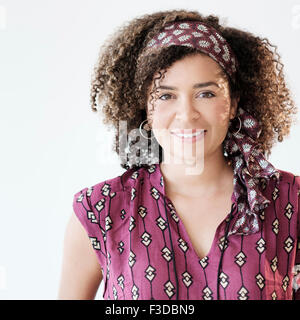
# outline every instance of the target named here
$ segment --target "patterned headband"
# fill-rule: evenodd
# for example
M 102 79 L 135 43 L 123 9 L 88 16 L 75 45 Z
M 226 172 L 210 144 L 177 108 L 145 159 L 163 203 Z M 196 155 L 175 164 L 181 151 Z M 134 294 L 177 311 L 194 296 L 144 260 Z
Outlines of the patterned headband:
M 145 52 L 151 49 L 162 47 L 167 47 L 173 45 L 177 45 L 186 46 L 198 49 L 207 54 L 219 64 L 234 82 L 235 78 L 235 74 L 238 67 L 238 62 L 232 50 L 227 42 L 213 27 L 198 21 L 181 21 L 175 22 L 167 23 L 161 31 L 149 41 L 145 48 Z

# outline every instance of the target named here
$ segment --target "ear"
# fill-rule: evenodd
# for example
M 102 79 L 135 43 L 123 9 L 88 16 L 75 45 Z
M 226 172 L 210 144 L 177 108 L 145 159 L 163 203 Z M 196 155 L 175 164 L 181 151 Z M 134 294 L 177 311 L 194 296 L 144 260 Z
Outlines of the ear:
M 239 101 L 240 99 L 240 97 L 235 97 L 231 99 L 231 103 L 230 116 L 230 120 L 234 119 L 236 115 Z

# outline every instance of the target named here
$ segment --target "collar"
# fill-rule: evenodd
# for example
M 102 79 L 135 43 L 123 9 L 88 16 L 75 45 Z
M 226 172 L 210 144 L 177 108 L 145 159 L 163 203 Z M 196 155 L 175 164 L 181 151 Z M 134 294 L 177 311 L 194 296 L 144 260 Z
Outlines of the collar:
M 243 202 L 241 197 L 236 197 L 234 191 L 231 198 L 232 203 L 236 203 L 236 208 L 233 213 L 232 218 L 231 228 L 229 229 L 228 236 L 235 234 L 238 235 L 248 235 L 256 233 L 260 231 L 262 227 L 261 225 L 264 218 L 264 210 L 261 210 L 261 212 L 246 211 L 242 210 Z M 152 186 L 154 193 L 158 193 L 163 197 L 167 197 L 165 190 L 164 178 L 161 172 L 160 165 L 156 163 L 151 165 L 146 169 L 149 174 L 150 182 Z M 262 179 L 261 185 L 262 191 L 266 189 L 268 183 L 267 179 Z M 263 209 L 264 209 L 268 206 L 270 202 L 268 202 Z

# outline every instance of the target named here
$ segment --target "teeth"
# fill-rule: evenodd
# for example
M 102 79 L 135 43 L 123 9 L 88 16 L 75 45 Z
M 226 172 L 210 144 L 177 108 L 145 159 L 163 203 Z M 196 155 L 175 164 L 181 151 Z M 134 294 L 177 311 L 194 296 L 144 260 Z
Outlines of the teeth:
M 196 132 L 198 133 L 190 134 L 186 134 L 174 133 L 178 136 L 181 137 L 186 137 L 186 138 L 200 135 L 202 133 L 200 132 Z

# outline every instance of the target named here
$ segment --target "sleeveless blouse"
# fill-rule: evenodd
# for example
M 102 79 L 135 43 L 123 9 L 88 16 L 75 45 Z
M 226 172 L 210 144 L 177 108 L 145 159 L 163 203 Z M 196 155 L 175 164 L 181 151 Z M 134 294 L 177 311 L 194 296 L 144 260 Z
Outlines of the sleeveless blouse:
M 199 259 L 183 223 L 165 192 L 163 176 L 159 164 L 153 164 L 147 168 L 129 169 L 119 176 L 82 189 L 74 195 L 73 204 L 74 212 L 87 233 L 102 269 L 104 285 L 103 299 L 108 300 L 216 300 L 220 299 L 231 300 L 300 300 L 300 229 L 299 225 L 300 207 L 300 177 L 281 169 L 279 183 L 272 179 L 262 187 L 263 193 L 272 203 L 260 212 L 258 232 L 250 234 L 230 234 L 230 229 L 237 219 L 238 207 L 235 197 L 232 195 L 232 209 L 218 226 L 215 233 L 213 242 L 207 256 Z

